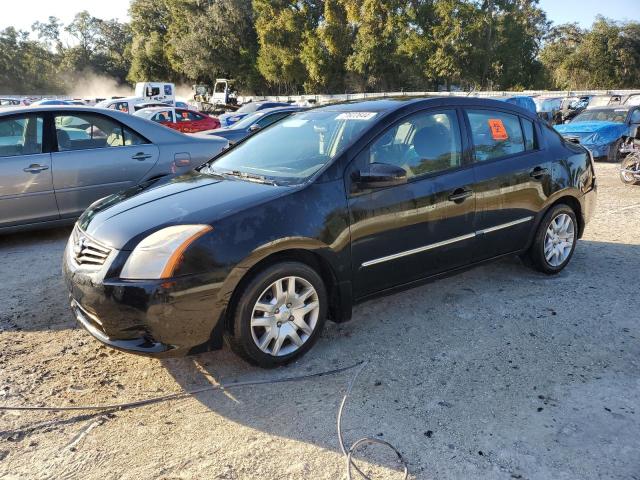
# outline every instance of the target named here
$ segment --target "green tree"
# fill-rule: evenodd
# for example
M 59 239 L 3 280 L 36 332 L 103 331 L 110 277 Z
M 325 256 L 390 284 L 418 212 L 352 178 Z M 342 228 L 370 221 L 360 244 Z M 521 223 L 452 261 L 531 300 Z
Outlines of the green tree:
M 300 52 L 305 36 L 305 32 L 313 30 L 319 16 L 319 5 L 309 0 L 253 0 L 253 6 L 255 18 L 255 27 L 257 34 L 259 47 L 257 59 L 257 69 L 267 82 L 271 86 L 279 93 L 296 93 L 305 82 L 307 78 L 307 73 L 305 67 L 300 58 Z
M 397 31 L 401 28 L 400 21 L 402 17 L 396 12 L 403 7 L 399 0 L 362 0 L 358 9 L 353 6 L 349 9 L 349 19 L 357 28 L 352 52 L 347 59 L 346 64 L 347 71 L 353 75 L 354 86 L 360 91 L 373 90 L 381 91 L 391 89 L 403 88 L 404 84 L 401 73 L 401 63 L 398 56 Z
M 207 6 L 202 10 L 185 18 L 184 25 L 172 41 L 177 70 L 187 78 L 200 82 L 212 83 L 217 78 L 232 78 L 236 80 L 236 86 L 242 91 L 252 91 L 259 90 L 261 86 L 261 79 L 256 69 L 256 60 L 258 47 L 256 33 L 254 27 L 251 0 L 219 0 Z
M 305 91 L 327 93 L 344 91 L 346 84 L 345 80 L 346 72 L 345 63 L 350 53 L 354 35 L 354 29 L 348 24 L 347 11 L 344 4 L 341 0 L 325 0 L 322 14 L 315 29 L 305 31 L 300 58 L 307 71 L 307 79 L 305 83 Z
M 131 65 L 127 79 L 131 82 L 154 80 L 179 80 L 180 76 L 172 67 L 169 57 L 168 32 L 172 21 L 171 10 L 166 0 L 133 0 L 130 7 L 132 40 L 131 51 Z

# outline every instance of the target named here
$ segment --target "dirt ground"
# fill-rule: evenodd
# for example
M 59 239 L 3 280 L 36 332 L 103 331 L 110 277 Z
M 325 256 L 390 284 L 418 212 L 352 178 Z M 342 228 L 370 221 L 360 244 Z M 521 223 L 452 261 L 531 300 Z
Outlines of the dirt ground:
M 70 229 L 13 235 L 0 238 L 0 405 L 72 405 L 122 402 L 219 383 L 290 376 L 331 369 L 366 359 L 371 361 L 355 386 L 345 414 L 345 433 L 349 443 L 363 436 L 377 436 L 396 445 L 408 460 L 412 479 L 640 479 L 640 315 L 638 307 L 640 251 L 640 187 L 626 187 L 619 181 L 615 165 L 598 164 L 599 201 L 596 215 L 579 244 L 571 264 L 560 276 L 547 277 L 527 269 L 515 257 L 356 307 L 353 320 L 343 325 L 330 324 L 314 349 L 300 361 L 280 370 L 266 371 L 249 366 L 227 350 L 162 361 L 121 353 L 102 346 L 73 322 L 60 273 L 61 255 Z M 101 415 L 82 413 L 0 412 L 0 479 L 107 479 L 342 479 L 345 463 L 337 443 L 334 419 L 351 372 L 300 382 L 204 393 L 183 400 Z M 403 478 L 392 454 L 370 448 L 361 464 L 379 480 Z

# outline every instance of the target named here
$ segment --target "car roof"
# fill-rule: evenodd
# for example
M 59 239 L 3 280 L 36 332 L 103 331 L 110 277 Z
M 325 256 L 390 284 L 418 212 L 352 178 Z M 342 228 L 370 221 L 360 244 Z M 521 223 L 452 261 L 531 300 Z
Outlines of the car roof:
M 635 106 L 629 105 L 613 104 L 615 105 L 595 106 L 587 109 L 590 111 L 607 110 L 619 110 L 617 111 L 623 110 L 628 111 L 634 107 Z
M 416 97 L 401 96 L 397 97 L 387 97 L 374 99 L 349 101 L 331 104 L 314 108 L 312 110 L 341 111 L 349 112 L 366 111 L 385 113 L 389 113 L 404 109 L 409 109 L 413 110 L 422 107 L 454 107 L 458 106 L 483 107 L 494 108 L 502 110 L 510 110 L 517 114 L 524 115 L 531 117 L 537 117 L 534 113 L 517 105 L 495 99 L 463 96 L 432 96 Z

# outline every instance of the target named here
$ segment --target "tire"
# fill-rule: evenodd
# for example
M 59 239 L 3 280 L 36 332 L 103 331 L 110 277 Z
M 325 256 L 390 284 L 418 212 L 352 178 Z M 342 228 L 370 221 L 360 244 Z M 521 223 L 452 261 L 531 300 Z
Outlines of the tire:
M 577 240 L 578 225 L 575 213 L 570 207 L 564 204 L 557 204 L 546 213 L 539 226 L 534 238 L 533 243 L 525 256 L 525 264 L 536 270 L 549 275 L 556 274 L 563 270 L 570 261 L 574 253 Z M 561 229 L 566 224 L 567 228 L 564 233 L 556 231 L 558 225 Z M 548 259 L 549 252 L 557 252 Z M 566 245 L 569 240 L 571 245 Z M 564 222 L 570 221 L 570 225 Z M 555 222 L 553 228 L 551 222 Z
M 620 177 L 623 183 L 629 185 L 640 185 L 640 180 L 636 180 L 634 177 L 629 174 L 622 172 L 623 169 L 632 169 L 638 171 L 640 174 L 640 153 L 635 153 L 628 156 L 622 161 L 620 166 L 621 170 L 620 173 Z
M 622 139 L 618 139 L 617 141 L 613 143 L 609 150 L 607 157 L 608 161 L 611 162 L 615 163 L 619 163 L 621 159 L 620 153 L 620 149 L 622 145 L 623 141 Z
M 240 291 L 231 314 L 233 330 L 225 333 L 227 342 L 234 352 L 252 364 L 265 368 L 271 368 L 286 364 L 298 358 L 307 352 L 319 338 L 325 323 L 328 306 L 328 299 L 324 282 L 315 270 L 305 264 L 297 262 L 280 262 L 256 273 Z M 293 278 L 293 294 L 290 286 Z

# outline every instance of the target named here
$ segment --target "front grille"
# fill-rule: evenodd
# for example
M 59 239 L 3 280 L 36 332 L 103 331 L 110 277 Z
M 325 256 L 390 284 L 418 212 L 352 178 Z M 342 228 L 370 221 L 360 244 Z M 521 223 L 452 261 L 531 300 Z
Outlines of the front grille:
M 103 265 L 110 254 L 112 249 L 102 244 L 89 236 L 77 227 L 75 227 L 72 234 L 72 256 L 74 260 L 78 265 L 97 266 Z

